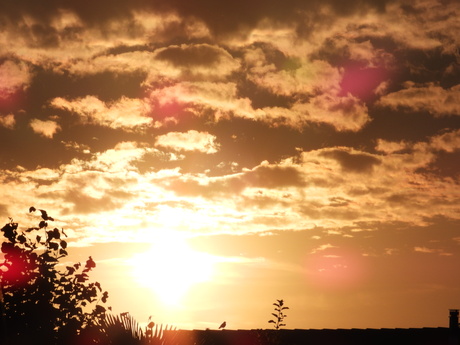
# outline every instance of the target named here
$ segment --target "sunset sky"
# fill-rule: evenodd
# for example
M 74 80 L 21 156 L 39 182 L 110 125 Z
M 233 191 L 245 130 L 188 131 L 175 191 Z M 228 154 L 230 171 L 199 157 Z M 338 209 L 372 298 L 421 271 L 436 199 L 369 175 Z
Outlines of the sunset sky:
M 288 307 L 287 328 L 448 327 L 448 308 L 460 308 L 460 5 L 459 1 L 259 0 L 189 0 L 69 1 L 3 0 L 0 4 L 0 218 L 6 224 L 10 216 L 24 228 L 37 224 L 38 214 L 28 214 L 29 205 L 47 211 L 68 234 L 70 261 L 84 261 L 90 254 L 98 265 L 90 278 L 101 282 L 115 313 L 128 312 L 140 322 L 151 320 L 188 329 L 216 328 L 225 320 L 229 329 L 268 328 L 275 299 L 284 299 Z

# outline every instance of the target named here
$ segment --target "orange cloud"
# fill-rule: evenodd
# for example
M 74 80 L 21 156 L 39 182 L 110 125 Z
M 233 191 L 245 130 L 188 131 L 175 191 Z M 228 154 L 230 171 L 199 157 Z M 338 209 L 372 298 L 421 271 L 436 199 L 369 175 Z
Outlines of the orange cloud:
M 216 137 L 206 132 L 199 132 L 195 130 L 190 130 L 186 132 L 170 132 L 164 135 L 158 136 L 155 142 L 155 146 L 160 147 L 168 148 L 173 150 L 182 151 L 197 151 L 209 154 L 216 153 L 220 147 L 216 141 Z
M 422 112 L 426 111 L 436 117 L 453 115 L 456 116 L 460 114 L 460 84 L 447 89 L 445 89 L 440 86 L 430 83 L 426 85 L 419 85 L 411 82 L 407 82 L 404 89 L 386 95 L 380 98 L 378 102 L 379 106 L 388 107 L 392 109 L 401 109 Z
M 35 133 L 39 134 L 47 138 L 53 138 L 54 134 L 61 130 L 60 126 L 57 122 L 49 120 L 44 121 L 37 119 L 32 119 L 29 124 Z
M 134 131 L 139 130 L 151 124 L 153 120 L 147 116 L 148 108 L 142 100 L 123 97 L 116 101 L 106 103 L 93 96 L 87 96 L 82 98 L 78 98 L 70 101 L 60 97 L 54 99 L 49 103 L 52 107 L 69 111 L 78 115 L 82 123 L 90 123 L 115 129 L 120 128 L 129 131 Z
M 32 77 L 28 66 L 23 62 L 14 62 L 10 60 L 7 60 L 0 64 L 0 99 L 7 99 L 12 96 L 15 92 L 26 89 L 29 85 L 31 81 Z
M 7 114 L 9 115 L 1 116 L 0 114 L 0 126 L 2 126 L 9 129 L 13 129 L 16 123 L 16 122 L 15 118 L 13 114 Z

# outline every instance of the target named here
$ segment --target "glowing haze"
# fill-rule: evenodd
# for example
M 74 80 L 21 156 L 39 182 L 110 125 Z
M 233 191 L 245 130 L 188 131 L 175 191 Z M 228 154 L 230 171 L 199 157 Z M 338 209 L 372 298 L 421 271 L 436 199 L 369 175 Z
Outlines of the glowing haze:
M 229 328 L 267 328 L 274 300 L 283 298 L 289 308 L 287 328 L 415 327 L 447 325 L 447 309 L 460 307 L 460 187 L 460 80 L 459 53 L 460 25 L 458 1 L 299 1 L 224 1 L 53 1 L 51 5 L 30 0 L 0 3 L 0 165 L 1 190 L 0 215 L 6 224 L 9 215 L 26 227 L 37 221 L 26 212 L 31 205 L 48 211 L 69 234 L 71 260 L 84 260 L 90 254 L 98 265 L 93 277 L 109 291 L 113 312 L 130 312 L 140 323 L 151 319 L 184 328 L 216 328 L 225 319 Z

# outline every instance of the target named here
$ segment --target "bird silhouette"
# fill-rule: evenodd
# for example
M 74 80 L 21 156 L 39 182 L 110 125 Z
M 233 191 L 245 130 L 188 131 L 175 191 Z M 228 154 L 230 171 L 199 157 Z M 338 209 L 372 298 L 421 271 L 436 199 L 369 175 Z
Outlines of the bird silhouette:
M 226 321 L 224 321 L 219 327 L 219 329 L 224 329 L 226 326 Z

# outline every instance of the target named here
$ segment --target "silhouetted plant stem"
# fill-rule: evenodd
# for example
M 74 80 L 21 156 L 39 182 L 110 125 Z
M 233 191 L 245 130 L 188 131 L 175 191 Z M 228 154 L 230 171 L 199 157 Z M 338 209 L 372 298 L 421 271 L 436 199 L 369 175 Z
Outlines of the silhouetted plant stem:
M 272 304 L 275 306 L 275 312 L 271 314 L 276 319 L 272 319 L 267 322 L 269 323 L 273 323 L 276 330 L 279 330 L 282 326 L 286 326 L 287 325 L 283 323 L 285 317 L 287 317 L 287 316 L 284 312 L 284 310 L 290 309 L 288 307 L 284 306 L 284 302 L 283 299 L 279 299 L 281 300 L 277 300 L 277 302 Z

